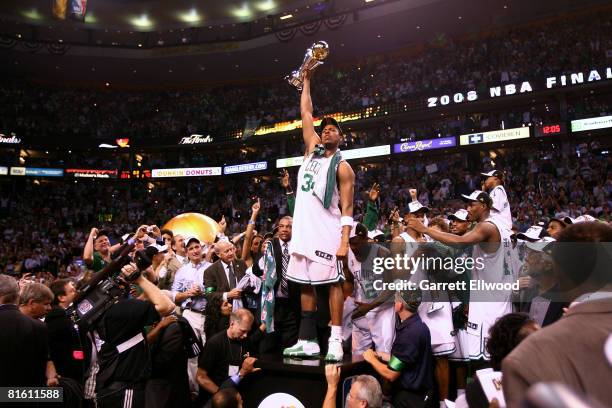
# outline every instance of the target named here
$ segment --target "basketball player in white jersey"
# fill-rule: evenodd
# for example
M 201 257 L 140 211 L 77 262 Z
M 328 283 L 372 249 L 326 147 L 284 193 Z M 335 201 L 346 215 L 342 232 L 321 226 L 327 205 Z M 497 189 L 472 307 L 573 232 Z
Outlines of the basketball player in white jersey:
M 474 260 L 480 259 L 483 263 L 480 268 L 476 263 L 472 271 L 472 280 L 480 280 L 484 282 L 513 282 L 515 278 L 511 252 L 511 231 L 497 218 L 491 216 L 492 200 L 487 193 L 477 190 L 468 196 L 461 196 L 468 204 L 469 221 L 478 222 L 472 230 L 461 236 L 442 232 L 426 227 L 417 219 L 409 219 L 409 226 L 414 229 L 429 236 L 435 240 L 450 245 L 457 244 L 474 245 L 472 256 Z M 503 291 L 497 290 L 493 292 L 481 292 L 476 296 L 471 291 L 468 318 L 468 347 L 470 359 L 475 360 L 488 359 L 485 350 L 486 337 L 491 326 L 495 323 L 496 319 L 512 311 L 511 290 Z M 483 302 L 483 298 L 489 301 Z
M 510 207 L 506 191 L 504 185 L 504 175 L 502 171 L 498 170 L 493 170 L 487 173 L 480 173 L 483 178 L 482 190 L 488 193 L 492 200 L 491 216 L 500 220 L 508 229 L 512 229 L 512 220 Z
M 427 238 L 417 231 L 408 227 L 408 220 L 412 218 L 418 219 L 424 224 L 426 215 L 429 211 L 428 207 L 422 205 L 417 199 L 417 189 L 410 189 L 409 191 L 412 200 L 405 209 L 403 217 L 404 231 L 401 231 L 399 219 L 393 219 L 392 236 L 393 236 L 392 243 L 405 243 L 426 242 Z M 395 210 L 392 216 L 399 217 L 399 212 Z
M 301 299 L 302 315 L 298 337 L 298 341 L 295 345 L 284 350 L 284 356 L 303 358 L 317 357 L 320 353 L 316 329 L 316 301 L 314 285 L 329 284 L 329 302 L 331 318 L 331 333 L 326 361 L 341 361 L 343 357 L 342 341 L 343 294 L 342 290 L 343 272 L 339 261 L 345 261 L 348 254 L 350 233 L 353 223 L 354 172 L 348 163 L 342 159 L 339 149 L 339 145 L 343 139 L 343 134 L 337 122 L 332 118 L 324 118 L 321 123 L 319 136 L 314 128 L 313 107 L 310 92 L 310 79 L 308 74 L 304 80 L 300 103 L 303 135 L 306 149 L 304 159 L 298 174 L 293 226 L 293 233 L 290 249 L 291 256 L 287 271 L 287 278 L 301 285 Z
M 352 354 L 361 355 L 367 350 L 373 348 L 379 353 L 390 353 L 394 338 L 395 330 L 395 315 L 393 307 L 393 292 L 376 290 L 376 281 L 392 282 L 391 271 L 386 270 L 381 274 L 374 273 L 374 259 L 389 257 L 389 250 L 378 244 L 369 241 L 367 228 L 363 224 L 357 223 L 351 233 L 350 244 L 350 249 L 348 257 L 347 272 L 345 285 L 350 288 L 357 308 L 352 314 Z

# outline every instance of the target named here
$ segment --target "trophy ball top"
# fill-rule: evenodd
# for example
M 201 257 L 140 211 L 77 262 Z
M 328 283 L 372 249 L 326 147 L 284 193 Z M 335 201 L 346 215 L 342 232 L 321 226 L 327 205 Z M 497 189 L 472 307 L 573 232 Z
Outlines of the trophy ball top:
M 329 54 L 329 45 L 324 41 L 317 41 L 312 47 L 312 52 L 314 57 L 318 60 L 322 60 L 326 58 Z

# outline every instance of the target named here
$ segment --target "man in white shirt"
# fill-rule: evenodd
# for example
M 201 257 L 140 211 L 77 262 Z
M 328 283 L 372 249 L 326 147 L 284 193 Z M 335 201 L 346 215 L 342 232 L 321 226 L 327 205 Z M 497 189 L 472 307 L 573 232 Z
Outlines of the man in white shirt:
M 190 236 L 184 241 L 189 262 L 177 270 L 171 290 L 175 303 L 181 307 L 183 317 L 187 320 L 200 340 L 203 345 L 206 342 L 204 330 L 206 299 L 204 295 L 204 272 L 211 264 L 204 259 L 204 251 L 198 238 L 194 236 Z M 197 371 L 197 358 L 193 358 L 189 360 L 188 369 L 189 378 L 192 391 L 197 391 L 196 373 Z

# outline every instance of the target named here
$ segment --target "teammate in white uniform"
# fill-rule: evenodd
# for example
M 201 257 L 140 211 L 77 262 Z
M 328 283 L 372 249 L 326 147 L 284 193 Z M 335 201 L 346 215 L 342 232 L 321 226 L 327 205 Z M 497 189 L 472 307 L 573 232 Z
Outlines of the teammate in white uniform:
M 283 355 L 293 357 L 317 357 L 321 351 L 316 339 L 316 299 L 313 285 L 330 284 L 329 301 L 331 317 L 331 333 L 326 361 L 341 361 L 343 357 L 342 342 L 342 320 L 344 300 L 341 283 L 343 279 L 342 268 L 337 266 L 339 261 L 346 261 L 349 249 L 349 236 L 352 226 L 354 183 L 355 175 L 349 164 L 342 159 L 338 148 L 343 138 L 342 130 L 333 118 L 324 118 L 321 122 L 320 130 L 321 136 L 315 131 L 312 102 L 310 92 L 310 73 L 304 80 L 300 103 L 301 109 L 303 137 L 306 147 L 304 161 L 299 169 L 297 190 L 290 250 L 291 256 L 287 271 L 287 279 L 301 284 L 301 299 L 302 315 L 297 344 L 285 349 Z
M 492 205 L 490 213 L 491 218 L 497 219 L 502 223 L 504 228 L 512 230 L 512 220 L 511 211 L 506 191 L 504 187 L 504 175 L 502 171 L 498 170 L 493 170 L 487 173 L 481 173 L 482 177 L 484 178 L 482 187 L 484 191 L 488 193 L 492 201 Z
M 388 257 L 390 253 L 388 249 L 374 243 L 369 243 L 367 228 L 362 224 L 356 224 L 350 239 L 350 249 L 348 257 L 348 263 L 347 284 L 352 284 L 352 292 L 357 309 L 352 313 L 352 354 L 360 355 L 372 347 L 379 353 L 390 353 L 395 331 L 395 315 L 393 305 L 393 291 L 378 291 L 374 289 L 376 281 L 391 281 L 388 271 L 384 274 L 374 274 L 374 259 Z
M 426 214 L 430 211 L 428 207 L 424 206 L 416 199 L 417 193 L 416 189 L 411 189 L 410 193 L 412 200 L 405 209 L 403 217 L 404 231 L 400 232 L 399 212 L 394 212 L 392 232 L 393 238 L 391 248 L 393 258 L 398 254 L 401 256 L 405 255 L 410 256 L 415 252 L 418 247 L 418 242 L 425 242 L 429 241 L 429 237 L 425 236 L 421 233 L 409 227 L 407 222 L 411 219 L 418 219 L 421 223 L 425 223 Z M 409 275 L 402 278 L 409 279 Z
M 492 201 L 487 193 L 477 190 L 468 196 L 463 196 L 464 201 L 468 202 L 469 219 L 478 223 L 471 231 L 462 236 L 441 232 L 424 226 L 419 220 L 411 219 L 408 225 L 416 230 L 429 235 L 435 240 L 447 244 L 470 244 L 475 245 L 472 256 L 474 260 L 481 259 L 484 266 L 480 268 L 476 265 L 472 270 L 472 280 L 487 282 L 504 283 L 514 282 L 515 278 L 511 253 L 512 247 L 510 238 L 511 230 L 506 228 L 499 220 L 490 216 Z M 494 291 L 470 291 L 470 299 L 468 321 L 468 347 L 471 360 L 489 359 L 485 351 L 486 338 L 489 329 L 496 319 L 512 311 L 511 290 L 506 291 L 496 290 Z

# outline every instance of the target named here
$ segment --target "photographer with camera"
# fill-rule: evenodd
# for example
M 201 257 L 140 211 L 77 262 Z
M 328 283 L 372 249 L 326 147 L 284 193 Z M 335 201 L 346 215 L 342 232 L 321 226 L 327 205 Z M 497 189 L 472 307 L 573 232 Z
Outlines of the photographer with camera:
M 104 341 L 98 355 L 98 363 L 100 368 L 96 380 L 97 404 L 100 408 L 129 406 L 135 408 L 144 406 L 144 394 L 145 384 L 151 373 L 151 359 L 145 333 L 145 326 L 149 326 L 159 321 L 161 316 L 166 316 L 174 310 L 174 304 L 156 286 L 139 273 L 138 268 L 135 263 L 129 263 L 121 269 L 121 279 L 126 285 L 130 282 L 139 286 L 147 300 L 129 299 L 124 297 L 110 307 L 103 316 L 97 325 L 97 329 L 100 339 Z

